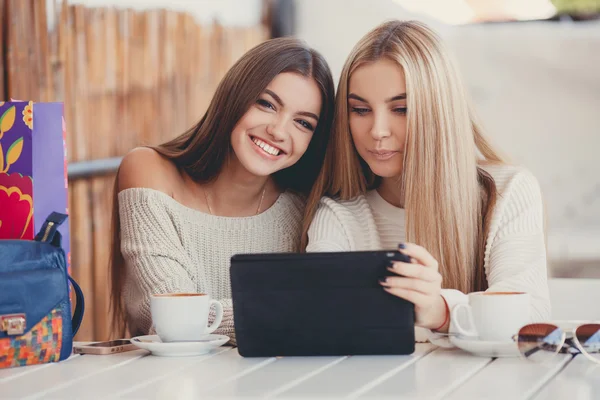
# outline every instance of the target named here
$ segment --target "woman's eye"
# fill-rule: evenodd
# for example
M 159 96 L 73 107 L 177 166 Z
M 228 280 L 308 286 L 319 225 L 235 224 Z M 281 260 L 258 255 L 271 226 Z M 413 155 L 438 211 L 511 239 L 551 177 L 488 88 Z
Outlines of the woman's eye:
M 405 107 L 396 107 L 398 108 L 394 108 L 393 111 L 394 112 L 401 115 L 406 115 L 407 111 L 407 108 Z
M 351 112 L 355 113 L 361 116 L 364 115 L 369 112 L 369 110 L 368 108 L 356 107 L 352 107 L 351 110 Z
M 260 106 L 274 110 L 275 110 L 275 107 L 273 105 L 273 104 L 266 100 L 262 99 L 258 99 L 257 102 Z
M 313 125 L 308 122 L 304 120 L 296 120 L 296 122 L 297 122 L 305 128 L 311 131 L 314 131 L 314 129 Z

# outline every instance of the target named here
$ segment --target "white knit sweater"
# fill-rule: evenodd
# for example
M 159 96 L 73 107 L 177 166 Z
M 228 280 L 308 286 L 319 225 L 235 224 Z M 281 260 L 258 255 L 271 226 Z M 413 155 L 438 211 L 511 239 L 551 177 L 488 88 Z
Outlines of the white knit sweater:
M 304 204 L 301 198 L 289 192 L 283 193 L 271 207 L 257 216 L 245 217 L 224 217 L 207 214 L 184 206 L 163 192 L 145 188 L 134 188 L 121 191 L 118 196 L 121 225 L 121 248 L 127 265 L 127 274 L 123 292 L 128 322 L 132 335 L 147 334 L 153 330 L 150 309 L 150 295 L 155 294 L 181 292 L 205 292 L 224 305 L 224 319 L 216 332 L 230 336 L 235 344 L 229 269 L 231 255 L 241 253 L 280 252 L 294 252 L 299 250 L 302 215 Z
M 521 168 L 503 165 L 485 166 L 486 171 L 494 178 L 499 194 L 486 243 L 484 266 L 490 291 L 518 291 L 529 292 L 531 299 L 531 321 L 540 321 L 550 318 L 550 303 L 547 282 L 547 272 L 544 227 L 544 214 L 541 193 L 537 180 L 532 174 Z M 328 198 L 323 198 L 308 233 L 309 241 L 307 251 L 353 251 L 382 249 L 379 232 L 370 206 L 366 196 L 360 196 L 354 200 L 341 202 Z M 456 304 L 468 302 L 466 294 L 453 289 L 443 289 L 442 293 L 451 310 Z M 439 341 L 440 336 L 427 332 L 429 338 L 437 344 L 448 345 L 447 340 Z M 455 331 L 451 323 L 450 332 Z

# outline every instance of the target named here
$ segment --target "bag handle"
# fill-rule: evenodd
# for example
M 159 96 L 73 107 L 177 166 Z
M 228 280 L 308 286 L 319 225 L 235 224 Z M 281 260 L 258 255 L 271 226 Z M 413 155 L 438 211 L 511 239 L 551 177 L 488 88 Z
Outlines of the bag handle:
M 76 298 L 76 305 L 73 317 L 72 318 L 72 335 L 75 336 L 82 322 L 84 314 L 85 305 L 84 296 L 82 291 L 80 287 L 74 279 L 70 276 L 67 277 L 73 286 L 75 292 Z
M 69 217 L 65 214 L 53 212 L 47 217 L 40 230 L 35 237 L 35 240 L 44 243 L 49 243 L 57 247 L 61 247 L 62 236 L 57 228 Z M 70 276 L 67 277 L 73 286 L 76 297 L 76 305 L 72 319 L 72 335 L 75 336 L 81 325 L 83 318 L 85 307 L 84 295 L 80 287 L 74 279 Z
M 58 228 L 68 217 L 67 215 L 62 213 L 52 212 L 46 219 L 43 224 L 40 230 L 35 237 L 34 240 L 45 243 L 50 243 L 57 247 L 61 247 L 61 236 L 59 231 L 58 233 Z

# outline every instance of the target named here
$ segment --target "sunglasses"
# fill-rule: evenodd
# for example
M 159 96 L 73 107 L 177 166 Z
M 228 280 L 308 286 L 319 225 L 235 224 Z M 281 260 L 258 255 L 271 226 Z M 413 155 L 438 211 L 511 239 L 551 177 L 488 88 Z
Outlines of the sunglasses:
M 566 354 L 582 354 L 588 359 L 593 362 L 600 363 L 600 323 L 581 323 L 569 328 L 562 328 L 557 325 L 550 323 L 536 323 L 523 326 L 513 338 L 517 343 L 520 354 L 526 359 L 537 362 L 545 362 L 557 354 L 561 353 Z

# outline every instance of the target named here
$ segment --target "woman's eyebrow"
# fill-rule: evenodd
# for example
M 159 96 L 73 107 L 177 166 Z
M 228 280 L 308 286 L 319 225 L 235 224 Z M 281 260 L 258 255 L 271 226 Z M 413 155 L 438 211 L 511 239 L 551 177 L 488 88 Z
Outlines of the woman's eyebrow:
M 268 89 L 265 89 L 265 93 L 269 94 L 281 107 L 285 107 L 285 105 L 281 99 L 277 94 L 272 91 Z M 298 112 L 298 115 L 301 115 L 309 117 L 315 119 L 318 123 L 319 119 L 316 114 L 310 112 L 304 111 L 300 112 Z
M 368 103 L 365 99 L 361 97 L 354 93 L 350 93 L 348 96 L 348 99 L 354 99 L 363 102 Z
M 402 93 L 385 100 L 387 103 L 399 100 L 403 100 L 406 99 L 406 93 Z M 354 93 L 350 93 L 348 96 L 349 99 L 354 99 L 363 102 L 368 103 L 368 101 Z

